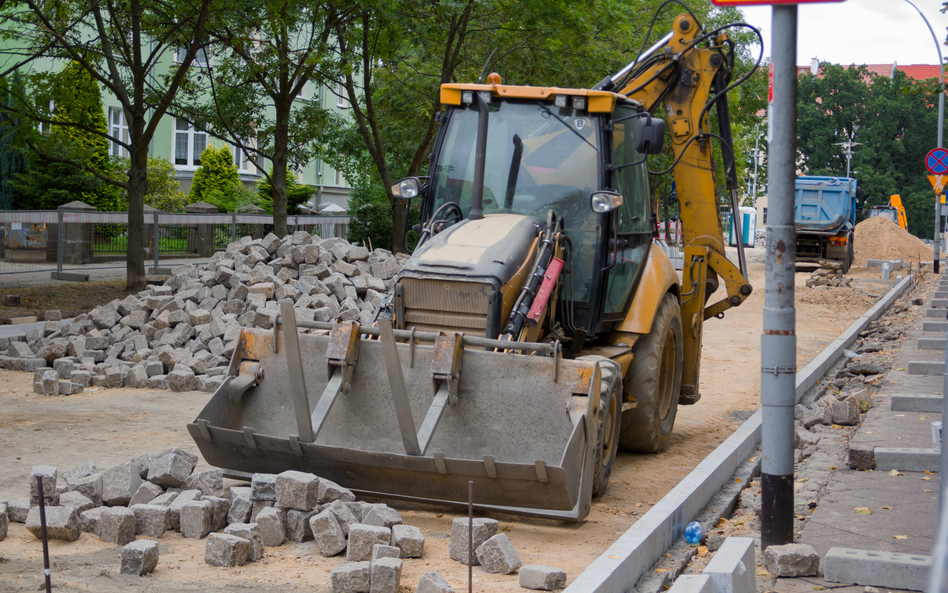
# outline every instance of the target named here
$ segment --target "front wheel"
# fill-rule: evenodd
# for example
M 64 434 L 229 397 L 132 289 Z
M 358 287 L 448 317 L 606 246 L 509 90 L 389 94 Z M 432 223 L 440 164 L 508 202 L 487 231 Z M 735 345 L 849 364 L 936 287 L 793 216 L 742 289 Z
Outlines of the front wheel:
M 605 493 L 617 452 L 621 418 L 621 408 L 622 388 L 621 371 L 617 363 L 601 356 L 590 355 L 579 357 L 579 360 L 588 360 L 600 362 L 601 377 L 600 398 L 600 404 L 598 414 L 598 426 L 594 451 L 593 496 L 600 496 Z
M 619 446 L 623 451 L 647 453 L 658 453 L 668 445 L 676 416 L 680 393 L 683 352 L 682 325 L 680 306 L 676 295 L 668 293 L 664 297 L 656 313 L 650 333 L 638 340 L 633 347 L 633 360 L 630 366 L 627 382 L 627 390 L 637 403 L 637 407 L 624 412 L 622 416 Z

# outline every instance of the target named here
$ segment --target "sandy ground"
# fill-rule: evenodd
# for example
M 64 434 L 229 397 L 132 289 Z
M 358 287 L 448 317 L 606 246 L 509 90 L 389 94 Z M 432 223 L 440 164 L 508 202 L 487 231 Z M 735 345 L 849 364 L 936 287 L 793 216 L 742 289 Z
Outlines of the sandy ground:
M 670 448 L 658 455 L 619 454 L 607 493 L 594 502 L 589 519 L 581 525 L 494 514 L 526 564 L 545 564 L 566 570 L 570 581 L 728 436 L 759 404 L 759 349 L 764 299 L 763 249 L 748 250 L 754 292 L 742 307 L 728 311 L 723 320 L 711 320 L 705 329 L 700 403 L 680 409 Z M 172 445 L 198 453 L 185 428 L 208 399 L 208 394 L 123 389 L 91 391 L 68 397 L 48 398 L 32 394 L 31 374 L 0 371 L 0 501 L 27 497 L 30 468 L 39 463 L 54 465 L 63 472 L 91 459 L 101 470 L 146 452 L 157 452 Z M 231 570 L 212 567 L 203 562 L 204 541 L 183 538 L 175 532 L 160 538 L 161 559 L 155 573 L 143 578 L 118 575 L 120 548 L 85 533 L 78 542 L 50 542 L 53 582 L 66 591 L 206 591 L 229 590 L 330 592 L 329 572 L 345 558 L 322 558 L 313 542 L 291 543 L 268 549 L 262 562 Z M 802 288 L 809 273 L 797 273 L 798 364 L 801 368 L 866 311 L 865 304 L 885 293 L 896 280 L 882 281 L 877 270 L 854 268 L 848 276 L 856 278 L 855 289 L 834 289 L 833 295 Z M 414 506 L 393 502 L 406 523 L 418 526 L 426 537 L 424 558 L 405 560 L 401 591 L 412 591 L 423 573 L 436 570 L 458 590 L 466 590 L 467 567 L 447 558 L 451 520 L 463 514 L 445 508 Z M 0 542 L 0 591 L 35 591 L 42 583 L 42 545 L 20 524 L 11 524 L 7 538 Z M 521 591 L 516 575 L 493 575 L 475 567 L 474 589 L 496 591 Z M 209 468 L 202 461 L 197 470 Z

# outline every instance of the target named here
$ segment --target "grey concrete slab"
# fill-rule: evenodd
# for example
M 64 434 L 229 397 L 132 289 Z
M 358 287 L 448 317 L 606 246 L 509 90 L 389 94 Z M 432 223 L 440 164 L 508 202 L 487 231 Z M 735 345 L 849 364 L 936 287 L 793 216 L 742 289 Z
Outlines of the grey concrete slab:
M 946 345 L 946 340 L 941 338 L 918 338 L 917 343 L 918 349 L 922 350 L 945 351 Z
M 948 321 L 925 321 L 922 325 L 923 331 L 930 332 L 945 332 L 948 327 Z
M 932 299 L 947 298 L 948 298 L 948 291 L 945 291 L 937 290 L 932 294 Z
M 25 335 L 27 331 L 34 329 L 44 330 L 46 323 L 44 320 L 39 322 L 13 325 L 0 325 L 0 337 L 4 337 L 18 335 Z
M 943 397 L 939 395 L 913 394 L 892 394 L 890 402 L 890 410 L 895 411 L 924 412 L 939 413 L 942 411 Z
M 929 318 L 944 318 L 948 317 L 948 309 L 944 308 L 936 308 L 932 309 L 925 309 L 925 316 Z
M 756 593 L 756 579 L 755 542 L 753 538 L 741 537 L 728 537 L 701 573 L 710 576 L 716 593 Z
M 944 361 L 910 361 L 908 364 L 908 373 L 915 375 L 943 375 L 945 365 Z
M 674 585 L 669 589 L 668 593 L 715 593 L 715 589 L 710 576 L 702 574 L 703 575 L 684 575 L 675 580 Z
M 910 590 L 925 591 L 927 587 L 928 575 L 932 557 L 926 555 L 906 554 L 835 547 L 830 550 L 824 560 L 825 564 L 824 577 L 826 581 L 880 587 L 897 587 Z
M 935 307 L 939 307 L 943 308 L 948 307 L 948 298 L 933 298 L 930 302 L 930 306 Z
M 903 447 L 875 447 L 874 452 L 877 470 L 884 471 L 896 470 L 914 472 L 937 472 L 940 464 L 940 449 L 931 448 Z

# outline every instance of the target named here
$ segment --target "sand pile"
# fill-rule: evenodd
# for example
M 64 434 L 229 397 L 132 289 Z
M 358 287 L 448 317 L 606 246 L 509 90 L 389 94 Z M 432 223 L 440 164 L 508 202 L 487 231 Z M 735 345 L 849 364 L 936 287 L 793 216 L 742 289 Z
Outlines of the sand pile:
M 878 216 L 866 219 L 855 226 L 854 248 L 856 252 L 853 266 L 866 266 L 867 259 L 895 260 L 900 259 L 906 262 L 932 261 L 933 248 L 884 217 Z

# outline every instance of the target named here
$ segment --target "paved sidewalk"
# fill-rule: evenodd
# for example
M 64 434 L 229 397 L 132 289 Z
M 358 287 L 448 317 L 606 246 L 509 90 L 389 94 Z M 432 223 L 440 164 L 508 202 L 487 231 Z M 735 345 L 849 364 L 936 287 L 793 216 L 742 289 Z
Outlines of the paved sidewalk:
M 931 556 L 938 517 L 938 458 L 928 458 L 932 473 L 903 469 L 921 459 L 917 452 L 905 451 L 897 459 L 894 473 L 887 467 L 878 467 L 872 471 L 854 470 L 842 465 L 834 472 L 819 498 L 818 505 L 797 534 L 796 542 L 813 546 L 821 557 L 821 576 L 826 567 L 826 556 L 831 548 L 850 548 L 876 552 L 905 554 L 914 557 Z M 931 422 L 942 420 L 940 411 L 901 411 L 892 409 L 892 397 L 903 394 L 926 395 L 942 395 L 943 375 L 909 374 L 909 363 L 917 361 L 945 362 L 945 350 L 919 350 L 918 338 L 945 338 L 945 332 L 923 332 L 922 327 L 929 306 L 927 302 L 919 312 L 879 392 L 874 399 L 874 407 L 864 415 L 861 427 L 852 437 L 849 447 L 883 447 L 932 449 Z M 800 593 L 820 587 L 842 593 L 865 591 L 866 585 L 848 585 L 825 581 L 822 576 L 774 579 L 758 571 L 758 590 L 779 593 Z M 888 556 L 884 554 L 866 560 L 857 570 L 862 576 L 881 572 L 891 575 L 895 570 L 878 559 Z M 870 515 L 857 513 L 856 508 L 870 508 Z M 879 590 L 900 591 L 890 586 L 877 586 Z M 876 463 L 880 463 L 879 452 L 876 448 Z M 910 579 L 896 581 L 908 585 Z

